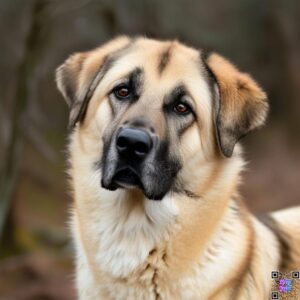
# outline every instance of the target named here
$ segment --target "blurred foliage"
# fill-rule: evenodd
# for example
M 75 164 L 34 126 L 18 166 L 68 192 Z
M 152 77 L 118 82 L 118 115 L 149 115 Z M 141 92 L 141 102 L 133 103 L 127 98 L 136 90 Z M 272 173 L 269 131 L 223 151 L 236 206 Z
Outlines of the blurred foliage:
M 0 299 L 72 299 L 71 281 L 65 274 L 70 272 L 71 250 L 66 223 L 68 219 L 68 208 L 71 204 L 65 174 L 64 152 L 67 133 L 66 129 L 68 114 L 67 107 L 55 88 L 54 77 L 55 68 L 73 52 L 87 50 L 96 46 L 119 34 L 142 35 L 164 39 L 177 39 L 200 48 L 214 49 L 233 61 L 243 70 L 250 72 L 267 90 L 271 103 L 271 111 L 268 126 L 246 139 L 248 157 L 252 162 L 246 175 L 247 184 L 242 190 L 252 210 L 259 212 L 300 203 L 299 179 L 300 175 L 299 136 L 300 88 L 300 4 L 295 0 L 230 0 L 222 1 L 194 0 L 131 0 L 127 1 L 115 0 L 0 0 L 0 32 L 1 36 L 0 77 L 0 255 L 0 277 L 7 280 L 0 283 Z M 14 286 L 22 287 L 28 291 L 21 294 L 14 290 Z

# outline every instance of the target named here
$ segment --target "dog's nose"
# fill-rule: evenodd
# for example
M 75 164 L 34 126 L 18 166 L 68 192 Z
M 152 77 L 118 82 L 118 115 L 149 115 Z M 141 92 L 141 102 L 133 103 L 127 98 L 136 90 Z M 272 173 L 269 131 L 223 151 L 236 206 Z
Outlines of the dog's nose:
M 122 128 L 118 134 L 116 142 L 117 149 L 120 155 L 133 158 L 144 158 L 150 151 L 152 147 L 152 140 L 149 134 L 145 131 L 140 129 L 130 128 Z

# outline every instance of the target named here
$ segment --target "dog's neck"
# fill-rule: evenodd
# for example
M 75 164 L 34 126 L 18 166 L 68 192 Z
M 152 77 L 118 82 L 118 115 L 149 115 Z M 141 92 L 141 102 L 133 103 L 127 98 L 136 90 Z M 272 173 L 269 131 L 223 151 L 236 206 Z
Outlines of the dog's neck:
M 163 241 L 168 239 L 169 232 L 168 227 L 175 222 L 179 212 L 174 199 L 170 196 L 166 196 L 164 200 L 160 202 L 147 200 L 138 192 L 134 191 L 119 190 L 114 192 L 106 191 L 102 191 L 102 198 L 97 200 L 93 212 L 90 212 L 89 217 L 85 224 L 81 224 L 84 228 L 84 234 L 88 233 L 95 242 L 97 250 L 92 250 L 94 254 L 94 263 L 100 267 L 103 271 L 115 277 L 126 277 L 142 264 L 148 256 L 150 251 L 156 247 Z

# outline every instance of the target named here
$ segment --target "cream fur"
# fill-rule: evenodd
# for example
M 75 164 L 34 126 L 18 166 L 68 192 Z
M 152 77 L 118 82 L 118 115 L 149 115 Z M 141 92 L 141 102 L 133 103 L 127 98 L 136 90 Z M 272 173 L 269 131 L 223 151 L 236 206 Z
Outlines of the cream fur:
M 251 215 L 240 201 L 237 191 L 244 163 L 240 146 L 236 144 L 232 158 L 221 156 L 216 148 L 213 102 L 212 95 L 203 75 L 198 52 L 177 42 L 163 42 L 140 38 L 135 43 L 131 50 L 113 66 L 97 87 L 89 104 L 84 121 L 77 124 L 70 137 L 69 150 L 71 184 L 73 189 L 74 203 L 71 226 L 76 248 L 76 282 L 79 300 L 144 300 L 196 300 L 267 299 L 271 284 L 270 272 L 279 268 L 280 258 L 279 242 L 273 233 Z M 185 195 L 169 192 L 162 201 L 155 202 L 148 199 L 137 189 L 109 191 L 100 187 L 101 171 L 94 165 L 102 157 L 103 145 L 102 136 L 110 125 L 113 117 L 105 94 L 135 65 L 142 65 L 146 74 L 145 100 L 144 107 L 148 114 L 154 116 L 160 107 L 162 98 L 176 83 L 184 81 L 191 93 L 199 120 L 192 125 L 182 137 L 179 147 L 184 166 L 178 175 L 187 188 L 195 192 L 198 198 L 191 198 Z M 104 55 L 121 48 L 130 43 L 130 39 L 122 37 L 98 49 L 85 54 L 86 58 L 81 67 L 76 93 L 82 97 L 86 91 L 87 85 L 104 59 Z M 156 67 L 159 56 L 170 44 L 173 48 L 170 64 L 162 76 L 158 76 Z M 64 70 L 76 62 L 80 55 L 76 55 L 58 70 L 58 85 L 63 94 L 67 95 L 64 81 Z M 262 97 L 262 91 L 250 77 L 243 75 L 244 84 L 258 102 Z M 226 61 L 226 74 L 220 79 L 227 83 L 227 77 L 241 74 Z M 291 214 L 278 214 L 274 218 L 286 220 Z M 235 106 L 231 105 L 225 109 L 230 110 L 232 115 L 236 115 Z M 247 91 L 243 90 L 243 97 L 250 103 Z M 235 81 L 232 77 L 229 82 L 231 87 Z M 243 103 L 239 103 L 239 110 L 243 110 Z M 294 220 L 300 213 L 294 211 Z M 163 131 L 161 123 L 157 129 Z M 294 246 L 298 245 L 298 240 L 294 240 Z M 147 101 L 152 98 L 151 106 Z M 217 61 L 223 62 L 217 55 Z M 223 70 L 215 65 L 216 70 Z

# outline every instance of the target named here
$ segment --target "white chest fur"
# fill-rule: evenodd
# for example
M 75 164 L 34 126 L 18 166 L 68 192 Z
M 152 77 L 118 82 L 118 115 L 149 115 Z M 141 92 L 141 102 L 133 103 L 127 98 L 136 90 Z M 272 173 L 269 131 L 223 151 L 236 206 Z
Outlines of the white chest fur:
M 93 207 L 83 225 L 85 227 L 84 231 L 91 239 L 91 243 L 95 245 L 94 262 L 102 271 L 114 277 L 119 278 L 126 277 L 145 261 L 152 249 L 159 244 L 161 240 L 167 237 L 169 225 L 174 222 L 178 213 L 176 204 L 172 198 L 167 196 L 162 202 L 150 201 L 146 199 L 135 199 L 128 196 L 128 192 L 122 190 L 113 192 L 102 190 L 101 197 Z

